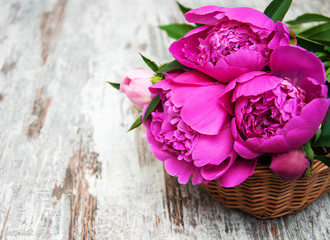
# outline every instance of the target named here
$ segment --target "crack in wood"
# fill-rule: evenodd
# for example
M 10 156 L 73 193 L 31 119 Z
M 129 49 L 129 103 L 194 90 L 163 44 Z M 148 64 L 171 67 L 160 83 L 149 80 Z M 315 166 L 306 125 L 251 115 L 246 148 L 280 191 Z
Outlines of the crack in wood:
M 36 138 L 38 137 L 43 126 L 46 118 L 47 112 L 51 102 L 51 100 L 49 97 L 43 98 L 43 88 L 41 88 L 38 96 L 35 100 L 33 105 L 32 114 L 31 112 L 32 123 L 28 125 L 27 136 L 30 138 Z
M 9 72 L 13 69 L 15 68 L 16 64 L 16 62 L 5 62 L 2 67 L 1 70 L 1 72 L 5 75 L 9 74 L 7 73 Z
M 271 229 L 273 240 L 278 240 L 279 238 L 278 225 L 276 223 L 272 222 L 271 225 Z
M 5 227 L 8 220 L 9 215 L 12 205 L 14 197 L 13 199 L 13 196 L 9 207 L 7 211 L 6 215 L 2 228 L 0 235 L 0 240 L 2 240 L 4 232 Z
M 164 168 L 165 185 L 166 187 L 166 193 L 167 205 L 169 217 L 170 222 L 175 224 L 175 225 L 183 228 L 184 230 L 184 221 L 183 200 L 181 191 L 180 186 L 178 182 L 176 177 L 169 176 L 165 170 Z
M 69 240 L 74 239 L 95 239 L 95 220 L 97 208 L 97 201 L 96 197 L 89 193 L 89 185 L 86 176 L 87 172 L 89 172 L 91 176 L 95 176 L 96 178 L 101 177 L 102 166 L 98 159 L 98 153 L 94 152 L 89 152 L 89 147 L 83 146 L 81 138 L 79 149 L 74 151 L 72 156 L 69 160 L 69 162 L 63 182 L 62 186 L 56 184 L 51 195 L 59 200 L 63 194 L 67 194 L 70 198 L 70 213 L 69 236 Z
M 51 44 L 55 37 L 61 29 L 64 18 L 64 13 L 66 5 L 68 1 L 69 0 L 58 0 L 54 5 L 51 11 L 45 12 L 43 12 L 40 16 L 40 23 L 41 41 L 42 49 L 41 56 L 44 64 L 46 63 L 48 56 L 50 50 Z

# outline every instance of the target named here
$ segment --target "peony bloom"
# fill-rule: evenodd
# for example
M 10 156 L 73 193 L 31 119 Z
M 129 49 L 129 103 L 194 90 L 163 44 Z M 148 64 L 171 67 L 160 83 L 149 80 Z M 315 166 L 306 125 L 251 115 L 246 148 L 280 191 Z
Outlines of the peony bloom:
M 144 105 L 150 103 L 151 99 L 151 95 L 148 89 L 152 84 L 150 79 L 154 76 L 154 72 L 148 69 L 139 70 L 135 69 L 132 69 L 127 72 L 126 76 L 123 81 L 120 85 L 120 92 L 125 93 L 126 95 L 130 100 L 138 109 L 142 110 Z
M 278 154 L 274 154 L 272 157 L 271 161 L 270 168 L 275 174 L 286 180 L 294 180 L 299 178 L 303 176 L 305 172 L 309 165 L 309 161 L 301 150 L 294 150 L 287 153 Z
M 233 115 L 232 126 L 232 132 L 235 139 L 234 148 L 237 153 L 244 158 L 251 159 L 256 157 L 264 153 L 278 153 L 289 152 L 299 148 L 313 137 L 320 125 L 323 121 L 329 108 L 330 99 L 327 99 L 327 91 L 324 67 L 321 62 L 314 54 L 296 46 L 281 46 L 274 50 L 270 59 L 270 63 L 271 73 L 267 72 L 256 71 L 244 74 L 228 84 L 220 100 L 221 104 Z
M 220 186 L 230 187 L 239 184 L 252 174 L 255 168 L 256 160 L 246 160 L 238 158 L 236 153 L 233 148 L 234 140 L 231 133 L 230 124 L 230 116 L 226 111 L 219 103 L 219 97 L 225 86 L 221 83 L 217 82 L 200 72 L 194 71 L 167 73 L 165 79 L 153 85 L 149 89 L 155 95 L 159 95 L 161 101 L 154 111 L 152 112 L 144 123 L 147 137 L 152 153 L 160 160 L 164 162 L 165 168 L 170 175 L 178 176 L 179 183 L 187 183 L 192 175 L 192 183 L 195 184 L 205 183 L 218 178 Z
M 281 22 L 274 23 L 272 20 L 262 13 L 254 9 L 245 7 L 239 8 L 229 8 L 213 6 L 207 6 L 191 10 L 186 13 L 185 17 L 188 22 L 204 24 L 205 25 L 192 30 L 179 40 L 174 42 L 170 47 L 169 50 L 176 60 L 188 67 L 199 70 L 221 82 L 227 83 L 244 73 L 257 70 L 262 70 L 269 62 L 270 55 L 273 49 L 282 45 L 288 45 L 289 41 L 289 31 L 285 25 Z

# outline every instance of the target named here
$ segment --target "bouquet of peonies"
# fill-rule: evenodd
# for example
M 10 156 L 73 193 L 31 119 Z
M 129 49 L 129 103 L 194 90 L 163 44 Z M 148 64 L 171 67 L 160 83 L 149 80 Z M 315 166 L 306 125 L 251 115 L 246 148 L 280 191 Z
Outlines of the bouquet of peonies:
M 161 66 L 141 55 L 144 61 L 152 70 L 130 70 L 121 84 L 109 83 L 126 95 L 141 112 L 141 116 L 135 121 L 130 130 L 142 124 L 144 125 L 151 152 L 164 163 L 166 171 L 173 176 L 177 176 L 179 183 L 184 184 L 191 180 L 193 184 L 205 184 L 217 179 L 219 186 L 232 187 L 241 183 L 254 173 L 257 162 L 266 159 L 270 160 L 269 168 L 277 175 L 286 180 L 294 180 L 310 173 L 315 158 L 329 166 L 330 159 L 326 152 L 330 144 L 330 121 L 326 119 L 330 101 L 327 96 L 330 77 L 330 18 L 317 14 L 305 14 L 292 21 L 287 22 L 288 26 L 281 21 L 291 4 L 291 0 L 274 0 L 263 13 L 257 10 L 245 7 L 229 8 L 214 6 L 207 6 L 195 9 L 189 9 L 179 4 L 180 8 L 189 24 L 172 24 L 160 27 L 171 37 L 177 40 L 171 44 L 169 50 L 175 60 Z M 319 25 L 301 29 L 300 24 L 319 21 Z

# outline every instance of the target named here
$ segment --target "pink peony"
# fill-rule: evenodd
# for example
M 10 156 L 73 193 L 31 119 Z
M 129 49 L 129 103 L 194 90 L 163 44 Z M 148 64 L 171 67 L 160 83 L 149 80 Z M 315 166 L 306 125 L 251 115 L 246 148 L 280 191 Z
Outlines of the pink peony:
M 256 71 L 244 74 L 228 84 L 222 95 L 220 102 L 233 116 L 232 125 L 232 132 L 235 139 L 234 148 L 237 153 L 244 158 L 251 159 L 256 157 L 264 153 L 281 153 L 296 150 L 312 138 L 319 128 L 324 119 L 329 108 L 330 101 L 327 97 L 327 91 L 324 67 L 321 62 L 314 54 L 296 46 L 281 46 L 274 50 L 270 59 L 270 63 L 271 73 L 267 72 Z
M 125 93 L 126 95 L 130 100 L 138 109 L 142 110 L 144 105 L 150 103 L 151 99 L 151 95 L 148 89 L 152 84 L 150 79 L 154 76 L 154 72 L 150 70 L 146 69 L 140 70 L 132 69 L 127 72 L 126 76 L 123 81 L 120 85 L 120 92 Z
M 226 111 L 219 103 L 219 97 L 225 86 L 221 83 L 217 82 L 200 72 L 194 71 L 177 73 L 165 73 L 165 79 L 153 85 L 149 88 L 152 93 L 160 96 L 161 102 L 149 116 L 145 122 L 147 139 L 149 143 L 151 151 L 157 158 L 165 163 L 165 168 L 170 175 L 178 176 L 179 183 L 187 183 L 192 175 L 192 183 L 195 184 L 205 183 L 218 178 L 220 186 L 230 187 L 239 184 L 252 174 L 255 168 L 256 160 L 246 160 L 239 158 L 233 148 L 234 139 L 233 139 L 230 128 L 230 116 Z
M 188 22 L 206 24 L 189 32 L 182 38 L 171 45 L 169 50 L 176 60 L 188 67 L 199 70 L 221 82 L 229 82 L 240 75 L 251 71 L 262 70 L 269 62 L 270 54 L 275 47 L 282 45 L 288 45 L 289 41 L 289 32 L 286 26 L 281 22 L 274 23 L 270 18 L 255 9 L 243 7 L 239 8 L 229 8 L 214 6 L 207 6 L 191 10 L 184 15 Z
M 300 150 L 294 150 L 287 153 L 278 154 L 274 154 L 272 157 L 271 161 L 270 168 L 275 174 L 286 180 L 294 180 L 302 177 L 304 174 L 309 165 L 309 162 L 304 153 Z

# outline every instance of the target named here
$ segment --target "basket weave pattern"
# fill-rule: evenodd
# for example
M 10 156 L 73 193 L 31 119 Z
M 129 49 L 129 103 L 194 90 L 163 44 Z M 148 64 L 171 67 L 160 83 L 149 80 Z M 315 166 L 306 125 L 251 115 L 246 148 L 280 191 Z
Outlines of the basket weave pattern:
M 206 184 L 199 185 L 208 192 L 215 200 L 221 203 L 226 207 L 239 209 L 255 217 L 262 219 L 274 218 L 289 214 L 298 213 L 308 206 L 318 198 L 330 190 L 330 169 L 321 162 L 316 160 L 312 170 L 312 175 L 293 181 L 286 181 L 281 179 L 272 172 L 267 165 L 258 164 L 254 174 L 241 184 L 231 188 L 226 188 L 219 186 L 216 180 Z

